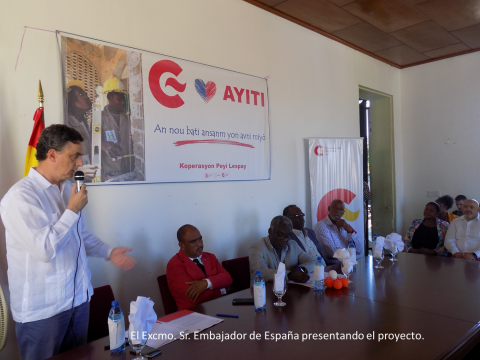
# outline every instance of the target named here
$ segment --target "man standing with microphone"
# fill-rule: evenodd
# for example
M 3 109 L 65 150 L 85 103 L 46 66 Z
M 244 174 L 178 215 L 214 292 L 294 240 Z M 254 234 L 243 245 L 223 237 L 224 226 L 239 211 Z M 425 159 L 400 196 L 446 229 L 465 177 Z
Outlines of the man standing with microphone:
M 104 257 L 120 269 L 130 270 L 137 261 L 126 254 L 132 248 L 118 247 L 113 249 L 92 234 L 86 231 L 81 211 L 88 202 L 86 186 L 82 184 L 80 191 L 76 192 L 76 185 L 67 181 L 82 164 L 82 136 L 75 130 L 65 125 L 51 125 L 43 131 L 39 138 L 36 155 L 39 165 L 31 169 L 27 176 L 12 186 L 0 203 L 0 212 L 6 231 L 8 274 L 12 314 L 16 324 L 16 332 L 21 359 L 45 359 L 86 343 L 89 317 L 89 301 L 93 292 L 87 256 Z

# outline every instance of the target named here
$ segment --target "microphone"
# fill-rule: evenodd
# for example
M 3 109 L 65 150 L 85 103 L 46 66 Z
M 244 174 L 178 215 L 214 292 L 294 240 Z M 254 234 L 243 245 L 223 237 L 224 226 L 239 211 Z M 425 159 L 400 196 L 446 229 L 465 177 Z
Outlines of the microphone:
M 79 192 L 84 180 L 84 173 L 81 171 L 76 171 L 74 174 L 74 178 L 76 183 L 77 191 L 78 192 Z

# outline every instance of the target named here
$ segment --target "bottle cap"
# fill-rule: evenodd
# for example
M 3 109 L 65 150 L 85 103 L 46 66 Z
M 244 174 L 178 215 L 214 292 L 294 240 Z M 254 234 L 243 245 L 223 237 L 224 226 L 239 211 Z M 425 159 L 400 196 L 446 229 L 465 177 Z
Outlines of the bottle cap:
M 319 255 L 317 258 L 318 261 L 321 261 L 322 259 L 321 255 L 320 257 Z
M 376 232 L 375 234 L 374 232 L 374 236 L 377 236 Z
M 115 301 L 112 301 L 112 306 L 114 307 L 119 306 L 119 302 L 117 300 L 113 300 Z
M 257 270 L 256 273 L 256 275 L 261 275 L 261 270 Z

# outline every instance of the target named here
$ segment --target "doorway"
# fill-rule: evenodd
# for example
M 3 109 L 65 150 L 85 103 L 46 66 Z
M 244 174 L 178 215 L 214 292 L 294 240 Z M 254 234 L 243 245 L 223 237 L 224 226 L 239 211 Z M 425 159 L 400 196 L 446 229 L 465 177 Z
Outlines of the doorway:
M 395 182 L 393 116 L 393 96 L 363 87 L 359 87 L 360 136 L 364 138 L 364 182 L 368 185 L 371 195 L 371 200 L 368 200 L 368 194 L 364 194 L 365 206 L 363 210 L 367 210 L 365 240 L 366 255 L 371 249 L 371 242 L 373 234 L 384 236 L 396 231 Z

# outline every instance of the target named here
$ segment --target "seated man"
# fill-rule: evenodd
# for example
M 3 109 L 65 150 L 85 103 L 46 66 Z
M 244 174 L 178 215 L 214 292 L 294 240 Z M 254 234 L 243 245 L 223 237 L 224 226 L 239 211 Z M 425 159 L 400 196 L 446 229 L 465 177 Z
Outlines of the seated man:
M 283 210 L 283 215 L 288 217 L 291 221 L 293 225 L 292 235 L 292 239 L 300 246 L 300 248 L 315 258 L 321 255 L 321 250 L 320 245 L 317 240 L 315 233 L 312 229 L 305 228 L 305 215 L 300 208 L 295 205 L 289 205 Z
M 444 244 L 448 252 L 452 253 L 454 258 L 469 260 L 476 260 L 480 255 L 480 231 L 479 208 L 479 203 L 475 200 L 471 199 L 463 202 L 462 210 L 464 215 L 451 221 L 446 235 Z
M 191 225 L 187 224 L 179 228 L 177 232 L 177 236 L 180 248 L 179 252 L 171 258 L 167 265 L 167 279 L 169 288 L 177 304 L 179 310 L 185 309 L 193 306 L 219 297 L 227 293 L 226 288 L 232 284 L 232 277 L 220 264 L 214 254 L 203 252 L 203 241 L 202 236 L 197 228 Z M 229 293 L 233 290 L 229 288 Z
M 290 219 L 284 216 L 276 216 L 271 222 L 270 228 L 268 230 L 269 235 L 258 242 L 251 245 L 249 253 L 250 275 L 252 284 L 257 270 L 261 270 L 264 278 L 266 282 L 273 280 L 278 268 L 280 262 L 285 263 L 286 272 L 288 279 L 297 282 L 305 283 L 310 278 L 308 273 L 312 272 L 316 259 L 302 250 L 295 241 L 291 240 L 292 226 Z
M 464 201 L 468 200 L 467 199 L 467 197 L 463 195 L 457 195 L 459 196 L 455 197 L 455 203 L 458 210 L 453 211 L 452 214 L 453 214 L 457 216 L 461 216 L 463 215 L 462 208 Z
M 329 212 L 328 216 L 324 219 L 318 222 L 315 226 L 315 232 L 327 265 L 332 265 L 341 261 L 333 257 L 334 254 L 338 249 L 347 248 L 350 241 L 353 240 L 356 248 L 356 254 L 359 255 L 363 253 L 363 242 L 359 240 L 353 229 L 342 217 L 345 212 L 345 206 L 342 200 L 337 199 L 333 200 L 328 208 Z

